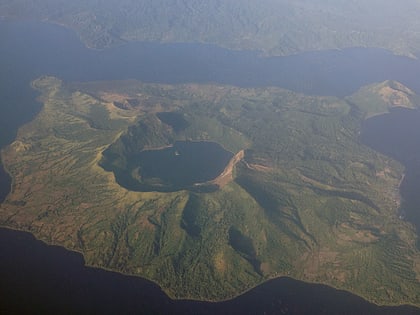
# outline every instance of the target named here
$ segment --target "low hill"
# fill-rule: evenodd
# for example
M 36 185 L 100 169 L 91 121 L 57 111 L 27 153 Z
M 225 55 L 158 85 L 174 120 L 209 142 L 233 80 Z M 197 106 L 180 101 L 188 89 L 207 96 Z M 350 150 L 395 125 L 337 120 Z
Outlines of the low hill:
M 388 113 L 390 109 L 398 107 L 413 109 L 417 109 L 420 103 L 420 98 L 411 90 L 400 83 L 395 81 L 384 81 L 386 82 L 372 84 L 361 88 L 361 89 L 348 98 L 348 101 L 353 102 L 365 112 L 365 118 L 368 118 L 377 115 Z

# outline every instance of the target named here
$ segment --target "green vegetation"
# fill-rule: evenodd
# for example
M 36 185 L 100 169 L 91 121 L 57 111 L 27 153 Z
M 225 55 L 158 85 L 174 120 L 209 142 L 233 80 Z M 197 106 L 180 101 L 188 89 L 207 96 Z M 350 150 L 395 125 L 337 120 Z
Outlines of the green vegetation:
M 148 278 L 158 283 L 171 297 L 217 300 L 233 297 L 270 278 L 285 275 L 304 280 L 328 284 L 360 295 L 371 301 L 382 304 L 411 304 L 420 306 L 420 254 L 415 245 L 416 236 L 413 227 L 397 217 L 399 202 L 398 186 L 403 170 L 402 165 L 360 144 L 358 136 L 364 118 L 387 109 L 389 99 L 381 96 L 384 89 L 395 103 L 396 95 L 408 102 L 417 97 L 395 81 L 367 87 L 345 100 L 329 97 L 310 97 L 277 88 L 246 89 L 207 85 L 166 85 L 144 84 L 135 81 L 83 83 L 64 83 L 55 78 L 43 77 L 32 83 L 40 92 L 44 108 L 33 121 L 21 128 L 15 141 L 2 152 L 2 159 L 13 180 L 12 191 L 0 208 L 0 224 L 30 231 L 43 240 L 82 252 L 88 264 Z M 124 153 L 169 145 L 179 139 L 216 141 L 233 153 L 241 153 L 229 180 L 212 192 L 182 191 L 166 193 L 130 191 L 118 185 L 113 174 L 99 166 L 105 161 L 122 170 L 126 167 Z M 174 112 L 188 122 L 178 129 L 158 119 L 161 112 Z M 371 97 L 376 103 L 364 101 L 363 95 Z
M 364 110 L 365 119 L 380 114 L 389 113 L 390 108 L 401 107 L 412 109 L 416 108 L 418 103 L 420 105 L 420 98 L 412 91 L 398 82 L 394 81 L 386 81 L 380 84 L 373 84 L 362 88 L 347 99 L 356 104 Z
M 76 0 L 72 1 L 56 0 L 4 0 L 0 5 L 0 13 L 6 16 L 32 18 L 50 21 L 73 28 L 89 47 L 102 48 L 128 41 L 199 42 L 212 43 L 232 49 L 242 49 L 261 50 L 270 55 L 289 55 L 304 51 L 353 47 L 379 47 L 389 49 L 399 54 L 412 55 L 420 51 L 419 19 L 420 3 L 415 0 L 405 0 L 402 4 L 391 0 L 360 0 L 344 1 L 306 0 L 302 1 L 282 0 L 261 0 L 257 2 L 253 0 L 209 0 L 143 0 L 139 1 L 123 0 L 116 2 L 112 0 L 96 1 Z

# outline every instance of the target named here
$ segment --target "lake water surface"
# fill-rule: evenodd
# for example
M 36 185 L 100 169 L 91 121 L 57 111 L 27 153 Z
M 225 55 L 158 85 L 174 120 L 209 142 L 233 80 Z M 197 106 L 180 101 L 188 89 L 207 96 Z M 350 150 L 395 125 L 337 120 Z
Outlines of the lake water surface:
M 403 164 L 405 168 L 405 175 L 400 186 L 401 201 L 400 212 L 400 218 L 408 220 L 416 225 L 417 235 L 420 235 L 420 111 L 416 110 L 401 108 L 395 108 L 388 114 L 379 115 L 371 118 L 365 121 L 361 138 L 362 141 L 377 151 L 389 156 Z M 417 245 L 420 250 L 420 243 L 418 240 Z
M 18 127 L 32 119 L 42 106 L 35 101 L 36 93 L 30 89 L 30 81 L 41 75 L 54 75 L 66 80 L 84 81 L 93 80 L 112 80 L 132 78 L 148 82 L 175 83 L 195 82 L 228 84 L 242 86 L 279 86 L 301 92 L 312 94 L 341 96 L 350 94 L 365 84 L 390 79 L 398 80 L 416 91 L 420 92 L 420 61 L 397 56 L 381 49 L 351 49 L 308 53 L 282 58 L 262 58 L 255 52 L 239 52 L 222 49 L 212 45 L 194 44 L 176 44 L 134 43 L 102 51 L 88 50 L 80 42 L 74 33 L 61 27 L 37 22 L 0 20 L 0 147 L 4 147 L 14 139 Z M 145 280 L 84 267 L 82 256 L 57 247 L 45 245 L 26 233 L 0 229 L 0 276 L 1 300 L 0 313 L 13 313 L 20 311 L 31 313 L 35 310 L 42 312 L 112 313 L 203 314 L 385 314 L 418 314 L 419 310 L 410 307 L 380 308 L 346 292 L 334 290 L 325 286 L 308 284 L 285 278 L 273 280 L 233 300 L 221 303 L 213 303 L 186 301 L 173 301 L 167 298 L 157 286 Z M 4 198 L 10 188 L 10 178 L 0 171 L 0 198 Z
M 131 156 L 127 156 L 128 164 L 127 175 L 130 175 L 134 170 L 137 174 L 139 181 L 133 181 L 131 176 L 119 176 L 120 174 L 114 173 L 119 184 L 128 189 L 139 191 L 178 191 L 184 189 L 188 189 L 198 183 L 203 183 L 214 179 L 221 174 L 233 156 L 232 152 L 226 151 L 219 143 L 204 141 L 177 141 L 171 146 L 166 148 L 151 150 L 144 150 Z M 130 178 L 132 181 L 124 181 L 124 178 Z

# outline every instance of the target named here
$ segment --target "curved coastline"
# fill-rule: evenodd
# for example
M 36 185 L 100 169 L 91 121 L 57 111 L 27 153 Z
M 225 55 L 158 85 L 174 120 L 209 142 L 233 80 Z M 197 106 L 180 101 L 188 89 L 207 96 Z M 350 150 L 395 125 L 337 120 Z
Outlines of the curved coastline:
M 270 279 L 263 282 L 263 283 L 257 286 L 258 288 L 260 285 L 264 285 L 267 281 L 271 280 Z M 245 292 L 249 292 L 250 292 L 256 288 L 255 286 L 254 288 L 252 288 Z M 52 244 L 50 244 L 56 246 L 58 245 Z M 226 301 L 228 301 L 232 300 L 230 299 L 228 300 Z M 242 296 L 243 294 L 239 295 Z M 7 170 L 6 171 L 8 174 Z M 114 270 L 113 272 L 115 272 Z M 243 293 L 245 294 L 247 293 Z
M 175 300 L 169 297 L 157 284 L 147 279 L 91 266 L 84 265 L 83 255 L 76 251 L 70 251 L 59 245 L 49 245 L 45 242 L 36 239 L 32 233 L 8 228 L 0 228 L 0 235 L 8 237 L 12 234 L 19 234 L 15 245 L 22 251 L 26 248 L 30 248 L 36 259 L 35 266 L 39 266 L 38 260 L 43 258 L 42 253 L 51 252 L 52 258 L 41 275 L 45 280 L 44 287 L 53 288 L 52 296 L 61 290 L 50 283 L 48 272 L 63 277 L 63 282 L 69 282 L 67 277 L 71 276 L 73 285 L 70 291 L 69 301 L 76 302 L 73 310 L 83 313 L 89 311 L 100 311 L 106 314 L 111 314 L 115 309 L 131 311 L 138 311 L 147 309 L 155 314 L 165 314 L 169 312 L 177 312 L 185 314 L 213 314 L 228 313 L 255 314 L 256 309 L 262 310 L 267 314 L 277 314 L 280 309 L 289 309 L 288 314 L 299 314 L 305 311 L 311 311 L 311 314 L 323 314 L 327 310 L 332 313 L 360 314 L 361 309 L 367 310 L 371 314 L 416 315 L 420 310 L 409 305 L 387 306 L 382 306 L 367 302 L 361 297 L 348 292 L 335 289 L 329 286 L 304 282 L 283 276 L 269 279 L 235 297 L 220 301 Z M 52 301 L 51 305 L 38 305 L 39 309 L 56 311 L 67 305 L 65 301 Z M 103 301 L 103 305 L 97 305 L 93 307 L 89 300 L 95 300 L 102 294 L 111 295 L 114 297 Z M 296 292 L 306 292 L 309 299 L 303 304 Z M 77 287 L 85 282 L 89 290 L 85 294 Z M 55 263 L 64 259 L 66 271 Z M 0 248 L 5 249 L 7 254 L 9 249 L 4 243 Z M 15 265 L 19 267 L 21 262 L 18 258 Z M 10 290 L 13 294 L 16 288 L 11 286 Z M 0 265 L 7 264 L 7 259 L 2 261 Z M 23 268 L 23 274 L 28 273 L 27 269 Z M 40 285 L 32 280 L 35 286 Z M 331 304 L 331 298 L 336 301 Z

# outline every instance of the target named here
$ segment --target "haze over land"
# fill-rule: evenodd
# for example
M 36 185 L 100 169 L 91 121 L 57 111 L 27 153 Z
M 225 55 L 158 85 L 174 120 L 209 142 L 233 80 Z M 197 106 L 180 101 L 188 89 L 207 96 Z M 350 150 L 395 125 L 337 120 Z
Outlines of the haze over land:
M 371 302 L 398 305 L 405 303 L 420 306 L 420 253 L 416 243 L 417 237 L 414 225 L 400 218 L 403 201 L 399 190 L 405 170 L 401 163 L 364 145 L 360 138 L 365 120 L 401 108 L 418 111 L 420 98 L 413 90 L 396 81 L 373 82 L 345 97 L 305 95 L 279 87 L 242 87 L 218 84 L 155 84 L 129 80 L 73 82 L 46 74 L 32 81 L 32 87 L 39 92 L 43 108 L 32 121 L 20 127 L 15 140 L 1 151 L 2 163 L 13 180 L 10 193 L 0 207 L 0 225 L 32 232 L 39 239 L 83 253 L 87 264 L 154 280 L 172 297 L 217 301 L 233 297 L 272 278 L 283 276 L 328 285 L 360 295 Z M 132 41 L 188 42 L 211 43 L 238 50 L 258 50 L 267 55 L 289 55 L 307 51 L 354 47 L 382 47 L 407 56 L 415 56 L 420 47 L 420 2 L 408 0 L 402 6 L 390 1 L 179 1 L 42 1 L 15 0 L 0 2 L 0 14 L 8 18 L 45 20 L 73 28 L 88 47 L 106 49 Z
M 305 51 L 332 49 L 351 47 L 379 47 L 389 49 L 398 54 L 412 55 L 420 51 L 420 19 L 420 3 L 415 0 L 405 0 L 401 2 L 390 0 L 249 0 L 146 0 L 139 1 L 123 0 L 86 1 L 80 0 L 69 1 L 62 0 L 5 0 L 0 3 L 0 15 L 41 19 L 65 25 L 74 29 L 89 47 L 102 48 L 120 44 L 125 41 L 197 42 L 213 43 L 227 48 L 238 49 L 260 50 L 269 55 L 287 55 Z

